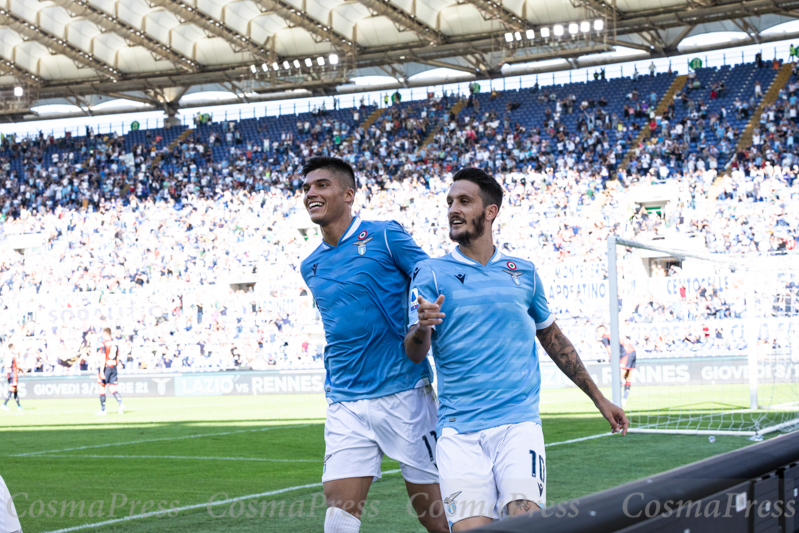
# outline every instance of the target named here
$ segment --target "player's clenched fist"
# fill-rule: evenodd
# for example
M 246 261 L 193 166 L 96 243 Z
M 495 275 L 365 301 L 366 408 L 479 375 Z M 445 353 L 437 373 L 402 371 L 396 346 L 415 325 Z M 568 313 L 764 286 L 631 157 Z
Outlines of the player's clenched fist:
M 445 299 L 444 295 L 439 295 L 435 302 L 430 302 L 419 296 L 417 301 L 419 305 L 418 311 L 419 327 L 430 327 L 442 324 L 445 314 L 440 312 L 441 306 Z

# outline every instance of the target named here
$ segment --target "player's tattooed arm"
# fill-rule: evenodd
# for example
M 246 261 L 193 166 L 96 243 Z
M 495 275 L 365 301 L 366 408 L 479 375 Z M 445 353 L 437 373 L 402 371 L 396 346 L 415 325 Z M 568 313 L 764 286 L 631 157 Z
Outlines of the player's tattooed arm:
M 546 352 L 564 374 L 570 378 L 582 391 L 592 399 L 595 403 L 603 397 L 587 371 L 572 343 L 560 329 L 555 321 L 550 326 L 537 332 L 537 338 Z
M 564 374 L 568 376 L 584 393 L 590 397 L 600 412 L 610 424 L 612 432 L 625 434 L 629 426 L 629 422 L 623 410 L 608 400 L 598 388 L 584 366 L 573 345 L 554 321 L 550 326 L 537 332 L 537 337 L 543 348 Z

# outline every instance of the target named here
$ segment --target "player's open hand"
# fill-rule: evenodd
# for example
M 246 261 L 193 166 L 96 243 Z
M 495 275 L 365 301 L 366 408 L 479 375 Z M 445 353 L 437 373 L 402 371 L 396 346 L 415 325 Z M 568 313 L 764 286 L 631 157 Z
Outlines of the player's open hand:
M 440 312 L 443 303 L 445 298 L 444 295 L 439 295 L 435 302 L 430 302 L 419 296 L 417 301 L 419 305 L 418 310 L 419 327 L 425 328 L 435 326 L 441 324 L 446 314 Z
M 606 399 L 598 406 L 598 407 L 602 415 L 607 419 L 610 424 L 612 433 L 616 433 L 620 432 L 625 436 L 629 426 L 629 422 L 623 409 Z

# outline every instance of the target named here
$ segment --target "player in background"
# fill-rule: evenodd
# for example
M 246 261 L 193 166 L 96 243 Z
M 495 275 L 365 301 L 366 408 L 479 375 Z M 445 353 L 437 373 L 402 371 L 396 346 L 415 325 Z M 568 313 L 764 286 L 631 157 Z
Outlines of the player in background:
M 326 340 L 324 363 L 326 372 L 325 389 L 328 405 L 325 427 L 325 461 L 322 478 L 328 508 L 324 528 L 325 533 L 354 533 L 359 531 L 364 506 L 373 479 L 380 477 L 383 453 L 399 461 L 409 497 L 421 524 L 430 532 L 448 532 L 442 506 L 435 460 L 436 438 L 436 402 L 430 383 L 432 371 L 428 363 L 414 364 L 405 357 L 403 343 L 407 322 L 405 303 L 415 263 L 428 257 L 396 221 L 364 221 L 352 215 L 356 184 L 352 167 L 340 159 L 313 156 L 302 169 L 304 202 L 312 221 L 320 226 L 323 242 L 302 262 L 301 273 L 312 293 L 323 322 Z
M 636 351 L 629 338 L 625 336 L 620 335 L 620 355 L 621 377 L 624 384 L 624 394 L 622 400 L 622 407 L 626 407 L 627 401 L 631 387 L 631 376 L 633 371 L 636 367 Z M 609 334 L 605 326 L 598 326 L 597 331 L 598 339 L 606 349 L 610 360 L 611 354 L 611 344 Z
M 622 409 L 606 399 L 590 377 L 571 342 L 561 331 L 547 305 L 544 287 L 532 262 L 502 254 L 493 242 L 492 227 L 502 203 L 503 190 L 497 181 L 480 169 L 466 168 L 455 174 L 447 198 L 450 238 L 459 244 L 450 254 L 418 263 L 409 299 L 411 325 L 404 342 L 408 356 L 413 362 L 423 362 L 432 344 L 436 367 L 439 393 L 437 462 L 447 518 L 454 533 L 488 525 L 495 519 L 535 512 L 546 503 L 546 460 L 539 408 L 541 378 L 535 338 L 563 372 L 592 399 L 599 412 L 610 422 L 612 431 L 626 433 L 628 422 Z
M 98 381 L 100 388 L 100 396 L 101 410 L 95 414 L 102 416 L 107 415 L 106 408 L 106 387 L 108 386 L 111 392 L 119 404 L 118 414 L 124 414 L 124 405 L 120 394 L 117 389 L 118 385 L 118 365 L 119 349 L 117 344 L 113 342 L 111 329 L 107 327 L 103 329 L 103 341 L 101 359 L 101 364 L 99 368 Z
M 23 410 L 23 408 L 20 404 L 18 388 L 19 384 L 19 379 L 20 367 L 18 357 L 15 352 L 13 344 L 8 344 L 8 353 L 5 358 L 4 365 L 8 386 L 8 394 L 4 402 L 0 408 L 6 411 L 9 410 L 7 403 L 13 397 L 17 404 L 19 412 Z

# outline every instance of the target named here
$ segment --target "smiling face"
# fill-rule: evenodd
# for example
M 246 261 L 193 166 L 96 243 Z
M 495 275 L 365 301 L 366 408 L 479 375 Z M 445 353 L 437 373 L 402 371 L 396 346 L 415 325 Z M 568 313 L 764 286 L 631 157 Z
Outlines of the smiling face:
M 485 206 L 480 193 L 480 187 L 475 183 L 465 180 L 453 182 L 446 199 L 448 207 L 448 218 L 450 229 L 449 235 L 452 240 L 466 246 L 470 245 L 473 241 L 484 234 L 487 216 L 492 220 L 496 215 L 496 206 Z
M 308 173 L 303 184 L 304 198 L 304 203 L 312 221 L 323 227 L 349 214 L 354 197 L 354 190 L 344 185 L 344 180 L 328 169 L 322 168 Z

